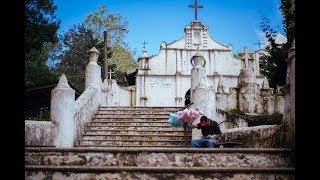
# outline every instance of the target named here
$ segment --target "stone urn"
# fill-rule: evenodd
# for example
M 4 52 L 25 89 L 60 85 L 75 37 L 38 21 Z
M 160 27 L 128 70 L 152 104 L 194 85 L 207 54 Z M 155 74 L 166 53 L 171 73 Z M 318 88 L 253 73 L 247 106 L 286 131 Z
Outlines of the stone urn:
M 204 62 L 204 58 L 201 54 L 197 52 L 192 58 L 192 59 L 194 63 L 195 67 L 201 67 L 202 66 Z

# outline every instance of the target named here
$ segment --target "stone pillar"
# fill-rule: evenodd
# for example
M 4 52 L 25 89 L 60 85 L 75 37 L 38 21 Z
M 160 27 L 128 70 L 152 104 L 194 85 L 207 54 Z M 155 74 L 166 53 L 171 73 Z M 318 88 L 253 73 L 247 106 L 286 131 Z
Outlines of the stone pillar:
M 88 88 L 91 84 L 95 84 L 99 86 L 102 84 L 101 73 L 101 67 L 97 64 L 97 60 L 100 52 L 94 47 L 88 51 L 90 55 L 89 56 L 90 61 L 86 67 L 85 76 L 85 88 Z
M 260 94 L 259 86 L 256 82 L 256 78 L 254 72 L 249 68 L 245 68 L 241 70 L 239 76 L 239 82 L 240 92 L 239 96 L 240 110 L 241 110 L 247 113 L 257 113 L 258 109 L 257 107 L 258 103 L 258 98 Z
M 136 75 L 136 85 L 139 85 L 140 89 L 136 89 L 136 106 L 147 106 L 148 96 L 148 92 L 145 87 L 146 86 L 145 81 L 146 83 L 146 75 L 148 75 L 150 70 L 149 67 L 149 58 L 150 58 L 147 53 L 147 50 L 144 49 L 141 56 L 138 59 L 139 66 L 138 71 Z
M 291 148 L 295 146 L 295 41 L 294 39 L 292 46 L 289 51 L 287 61 L 287 75 L 286 79 L 285 98 L 285 102 L 283 118 L 283 123 L 281 131 L 282 131 L 281 138 L 281 144 L 283 147 L 287 147 Z
M 193 59 L 195 63 L 195 67 L 191 69 L 191 89 L 190 93 L 191 97 L 191 102 L 194 102 L 193 107 L 199 107 L 200 109 L 205 115 L 206 116 L 211 119 L 216 120 L 216 100 L 215 91 L 213 87 L 214 86 L 209 86 L 206 73 L 206 69 L 200 65 L 204 62 L 204 60 L 203 56 L 198 53 L 197 53 L 191 58 Z M 197 129 L 193 129 L 192 132 L 192 139 L 198 139 L 202 137 L 201 131 Z M 200 118 L 196 119 L 193 124 L 196 124 L 200 122 Z
M 66 76 L 63 74 L 60 79 L 58 84 L 51 92 L 50 118 L 54 125 L 54 132 L 55 136 L 54 141 L 54 145 L 57 147 L 70 148 L 74 146 L 75 134 L 76 133 L 74 116 L 75 110 L 75 91 L 69 85 Z

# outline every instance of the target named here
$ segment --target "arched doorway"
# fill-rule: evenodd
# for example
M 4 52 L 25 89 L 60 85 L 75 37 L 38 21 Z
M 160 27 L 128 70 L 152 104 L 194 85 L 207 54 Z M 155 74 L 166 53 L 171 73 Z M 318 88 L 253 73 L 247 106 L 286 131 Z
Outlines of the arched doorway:
M 184 104 L 185 106 L 191 103 L 190 90 L 190 89 L 186 92 L 185 97 L 185 103 Z

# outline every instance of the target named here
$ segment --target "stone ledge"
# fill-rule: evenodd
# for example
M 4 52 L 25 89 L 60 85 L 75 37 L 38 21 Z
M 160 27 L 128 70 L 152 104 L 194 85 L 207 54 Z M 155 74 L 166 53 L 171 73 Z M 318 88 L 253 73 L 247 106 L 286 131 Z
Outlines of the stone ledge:
M 275 153 L 291 153 L 291 149 L 285 148 L 220 148 L 172 148 L 168 149 L 162 148 L 127 148 L 117 147 L 113 148 L 107 147 L 86 147 L 66 148 L 44 147 L 25 147 L 25 152 L 140 152 L 138 153 L 145 152 L 152 152 L 157 153 L 155 152 L 166 153 L 173 153 L 186 152 L 203 153 L 207 152 L 214 153 L 266 153 L 274 154 Z
M 260 125 L 260 126 L 244 127 L 238 128 L 226 129 L 222 130 L 222 133 L 239 132 L 249 131 L 256 130 L 260 130 L 272 128 L 275 128 L 279 125 Z
M 122 167 L 116 166 L 112 167 L 108 166 L 35 166 L 25 165 L 25 171 L 55 171 L 88 172 L 108 172 L 113 171 L 111 172 L 117 171 L 150 172 L 205 172 L 216 173 L 220 172 L 239 173 L 283 173 L 292 174 L 295 172 L 295 168 L 291 167 L 282 167 L 270 168 L 272 167 L 264 168 L 245 168 L 239 167 L 235 168 L 229 167 L 140 167 L 132 166 Z

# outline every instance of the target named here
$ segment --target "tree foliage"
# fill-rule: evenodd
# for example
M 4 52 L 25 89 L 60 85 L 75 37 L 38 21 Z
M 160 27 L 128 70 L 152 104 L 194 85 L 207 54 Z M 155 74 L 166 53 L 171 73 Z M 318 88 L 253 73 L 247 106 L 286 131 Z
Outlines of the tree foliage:
M 60 75 L 61 74 L 64 73 L 68 79 L 68 81 L 72 84 L 80 91 L 84 91 L 85 85 L 85 70 L 86 66 L 89 62 L 89 54 L 87 53 L 92 47 L 96 47 L 98 49 L 102 49 L 102 44 L 97 42 L 93 37 L 93 32 L 85 28 L 83 24 L 78 24 L 69 29 L 61 38 L 61 44 L 63 51 L 59 56 L 55 57 L 59 59 L 60 63 L 57 65 L 56 69 Z
M 108 57 L 108 65 L 113 66 L 112 70 L 113 70 L 115 74 L 115 78 L 119 85 L 125 86 L 128 84 L 125 78 L 126 72 L 127 70 L 137 66 L 137 62 L 133 58 L 136 53 L 128 48 L 128 44 L 123 41 L 125 33 L 127 33 L 127 30 L 123 31 L 122 28 L 126 29 L 128 25 L 128 21 L 124 18 L 119 13 L 115 14 L 109 12 L 109 11 L 105 5 L 98 7 L 97 11 L 89 14 L 85 19 L 84 24 L 87 28 L 93 32 L 94 39 L 101 43 L 105 42 L 104 41 L 104 31 L 107 31 Z M 102 53 L 99 59 L 100 64 L 102 67 L 102 72 L 104 75 L 104 54 Z M 101 52 L 104 52 L 104 48 L 100 49 L 97 49 Z
M 265 16 L 261 13 L 262 22 L 260 23 L 260 27 L 264 33 L 270 44 L 267 49 L 269 50 L 270 56 L 266 58 L 266 60 L 261 61 L 260 68 L 261 66 L 261 73 L 269 79 L 269 83 L 270 87 L 276 87 L 276 85 L 281 85 L 279 86 L 285 85 L 286 81 L 286 77 L 287 65 L 286 60 L 288 56 L 289 49 L 290 49 L 294 39 L 295 35 L 295 10 L 291 0 L 281 0 L 281 4 L 279 8 L 281 11 L 284 18 L 282 22 L 283 27 L 286 34 L 287 39 L 287 43 L 280 45 L 276 44 L 274 40 L 276 33 L 270 26 L 270 20 Z
M 276 44 L 275 42 L 275 38 L 277 34 L 277 32 L 273 30 L 270 25 L 270 21 L 261 11 L 261 18 L 262 20 L 260 24 L 260 27 L 265 34 L 265 36 L 268 40 L 269 44 L 266 49 L 267 49 L 270 55 L 271 56 L 268 56 L 264 57 L 264 59 L 260 61 L 260 68 L 261 74 L 262 74 L 268 78 L 270 87 L 274 88 L 278 85 L 281 86 L 285 85 L 286 81 L 286 75 L 287 65 L 285 60 L 286 60 L 288 53 L 285 48 L 285 44 Z
M 30 87 L 47 83 L 55 79 L 53 72 L 48 67 L 46 63 L 48 56 L 49 51 L 58 40 L 57 35 L 57 31 L 61 22 L 55 18 L 54 12 L 58 8 L 54 5 L 53 0 L 26 0 L 25 3 L 25 86 Z
M 294 5 L 292 0 L 281 0 L 281 4 L 279 8 L 281 11 L 284 17 L 283 21 L 284 29 L 285 30 L 288 41 L 287 46 L 286 48 L 290 48 L 291 45 L 295 36 L 295 5 Z

